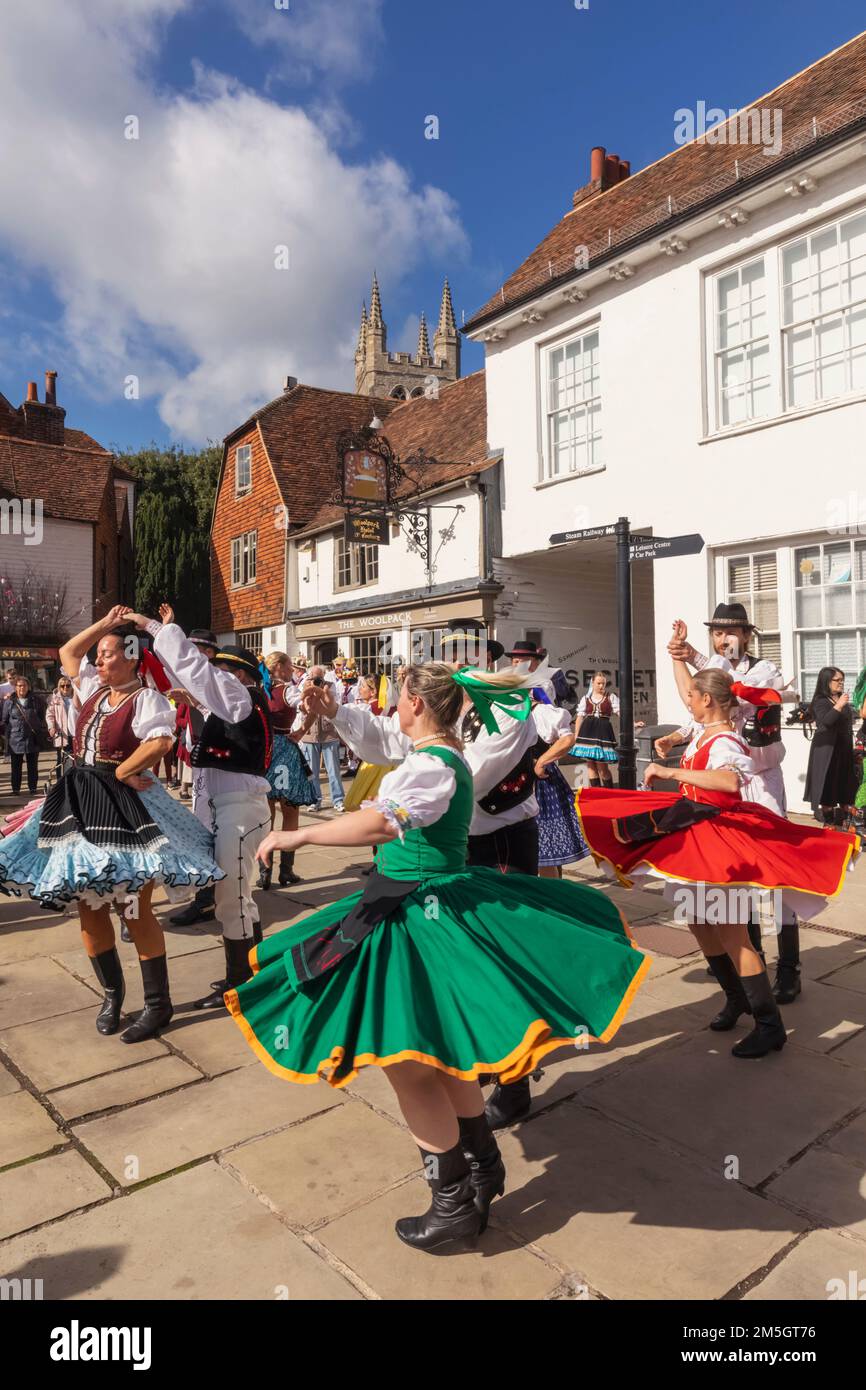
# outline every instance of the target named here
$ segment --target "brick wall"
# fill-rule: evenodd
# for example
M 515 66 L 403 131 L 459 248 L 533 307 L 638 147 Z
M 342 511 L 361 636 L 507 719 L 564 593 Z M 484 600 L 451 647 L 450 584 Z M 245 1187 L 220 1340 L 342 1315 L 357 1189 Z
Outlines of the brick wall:
M 233 439 L 229 448 L 216 505 L 211 538 L 211 627 L 218 632 L 237 631 L 277 625 L 283 621 L 285 585 L 285 531 L 281 525 L 281 499 L 258 430 L 255 425 L 248 433 Z M 254 584 L 240 588 L 231 588 L 231 539 L 253 530 L 257 531 L 257 578 Z M 235 449 L 246 444 L 251 446 L 251 491 L 243 497 L 235 497 Z

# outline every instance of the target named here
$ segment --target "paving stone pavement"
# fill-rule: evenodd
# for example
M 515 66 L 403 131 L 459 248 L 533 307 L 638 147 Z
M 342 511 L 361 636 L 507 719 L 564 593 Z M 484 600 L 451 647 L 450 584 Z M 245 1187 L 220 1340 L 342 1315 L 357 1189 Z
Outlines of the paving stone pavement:
M 46 1298 L 75 1299 L 667 1299 L 827 1299 L 829 1280 L 866 1276 L 866 873 L 861 867 L 822 917 L 802 930 L 804 996 L 785 1011 L 791 1041 L 782 1053 L 757 1063 L 737 1062 L 728 1055 L 733 1036 L 708 1032 L 717 994 L 697 954 L 658 957 L 623 1026 L 609 1045 L 563 1049 L 547 1058 L 529 1119 L 502 1137 L 509 1183 L 476 1250 L 442 1260 L 409 1250 L 392 1234 L 395 1217 L 422 1211 L 428 1203 L 417 1156 L 384 1073 L 368 1067 L 347 1090 L 287 1084 L 265 1072 L 226 1015 L 200 1015 L 190 1007 L 220 970 L 219 933 L 211 924 L 183 930 L 167 926 L 172 908 L 161 894 L 155 904 L 166 928 L 176 1019 L 162 1038 L 131 1048 L 94 1031 L 99 989 L 81 949 L 76 914 L 45 913 L 27 901 L 0 897 L 0 1277 L 42 1278 Z M 367 851 L 309 851 L 299 854 L 300 886 L 258 894 L 265 931 L 274 932 L 360 885 Z M 632 893 L 604 881 L 590 860 L 568 872 L 611 896 L 633 924 L 675 924 L 659 891 L 650 885 Z M 128 983 L 127 1010 L 140 1008 L 141 990 L 133 947 L 121 946 Z M 9 796 L 8 764 L 0 761 L 0 808 L 10 809 L 27 799 Z

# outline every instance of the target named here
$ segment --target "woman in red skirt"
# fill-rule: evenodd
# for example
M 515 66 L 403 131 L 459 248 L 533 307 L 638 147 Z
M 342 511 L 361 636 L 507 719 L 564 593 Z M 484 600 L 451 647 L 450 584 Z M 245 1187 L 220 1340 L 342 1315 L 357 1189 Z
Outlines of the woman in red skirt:
M 651 874 L 666 879 L 665 896 L 676 904 L 680 920 L 687 921 L 725 994 L 726 1006 L 709 1026 L 717 1031 L 732 1029 L 742 1014 L 752 1014 L 754 1029 L 731 1050 L 736 1057 L 759 1057 L 784 1046 L 786 1034 L 763 962 L 749 941 L 748 925 L 755 898 L 769 890 L 804 920 L 814 916 L 840 891 L 845 873 L 859 849 L 858 837 L 793 824 L 756 803 L 741 800 L 742 789 L 755 772 L 749 748 L 734 731 L 730 718 L 737 695 L 760 704 L 778 697 L 775 691 L 753 691 L 737 684 L 723 671 L 707 668 L 692 677 L 687 702 L 694 720 L 702 726 L 689 745 L 678 768 L 650 764 L 645 776 L 651 792 L 588 788 L 577 792 L 577 805 L 584 836 L 597 861 L 605 863 L 627 887 L 634 875 Z M 666 783 L 674 783 L 676 791 L 656 790 Z

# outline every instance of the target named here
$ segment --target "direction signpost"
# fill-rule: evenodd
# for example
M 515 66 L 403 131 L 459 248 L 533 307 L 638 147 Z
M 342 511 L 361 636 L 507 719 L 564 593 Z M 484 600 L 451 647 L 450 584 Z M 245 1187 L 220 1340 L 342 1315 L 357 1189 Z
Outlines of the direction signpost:
M 674 537 L 653 537 L 631 534 L 629 519 L 621 516 L 616 523 L 554 534 L 550 538 L 550 545 L 566 544 L 577 541 L 615 538 L 618 606 L 620 694 L 619 786 L 634 791 L 636 780 L 636 747 L 634 737 L 632 609 L 631 586 L 631 561 L 656 560 L 700 553 L 704 547 L 704 539 L 696 533 Z

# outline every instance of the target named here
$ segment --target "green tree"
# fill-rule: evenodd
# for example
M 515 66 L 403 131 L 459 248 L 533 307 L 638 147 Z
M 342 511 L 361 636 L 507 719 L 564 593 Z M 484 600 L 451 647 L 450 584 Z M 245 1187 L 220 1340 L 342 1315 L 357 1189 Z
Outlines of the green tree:
M 222 446 L 210 444 L 199 452 L 186 452 L 178 444 L 164 449 L 154 443 L 138 452 L 118 454 L 119 461 L 137 476 L 137 493 L 135 535 L 136 563 L 136 608 L 154 616 L 162 602 L 170 603 L 183 630 L 210 626 L 210 525 L 222 454 Z

